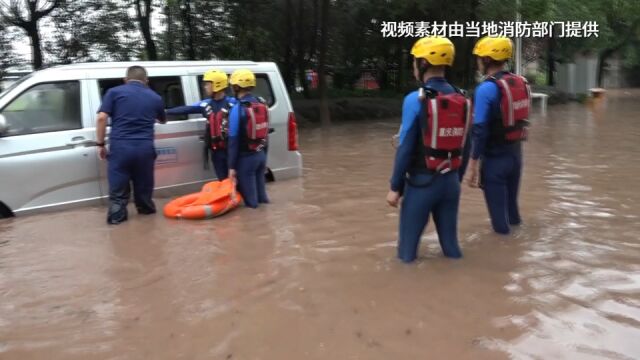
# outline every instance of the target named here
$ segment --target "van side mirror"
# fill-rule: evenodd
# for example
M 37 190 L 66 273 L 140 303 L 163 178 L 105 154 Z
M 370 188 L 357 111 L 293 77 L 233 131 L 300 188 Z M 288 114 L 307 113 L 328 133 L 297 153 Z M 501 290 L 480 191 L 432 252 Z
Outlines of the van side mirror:
M 3 136 L 8 132 L 9 128 L 8 124 L 4 115 L 0 114 L 0 136 Z

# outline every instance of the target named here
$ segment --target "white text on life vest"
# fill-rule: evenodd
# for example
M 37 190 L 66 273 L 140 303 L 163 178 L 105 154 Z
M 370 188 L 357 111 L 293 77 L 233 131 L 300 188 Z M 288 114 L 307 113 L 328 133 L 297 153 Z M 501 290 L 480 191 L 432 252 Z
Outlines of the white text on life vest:
M 440 128 L 439 136 L 442 137 L 456 137 L 463 136 L 464 132 L 464 128 L 460 127 L 456 127 L 454 128 Z

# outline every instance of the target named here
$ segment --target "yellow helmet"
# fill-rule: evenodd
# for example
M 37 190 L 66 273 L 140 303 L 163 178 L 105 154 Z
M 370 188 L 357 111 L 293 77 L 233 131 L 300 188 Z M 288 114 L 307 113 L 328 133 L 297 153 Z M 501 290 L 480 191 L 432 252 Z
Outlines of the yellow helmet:
M 448 38 L 440 37 L 424 37 L 415 42 L 411 50 L 411 55 L 417 58 L 423 58 L 430 64 L 435 66 L 442 65 L 446 65 L 450 66 L 453 64 L 455 55 L 455 49 L 453 43 Z
M 240 69 L 233 72 L 230 79 L 230 83 L 233 85 L 236 85 L 242 88 L 255 87 L 256 85 L 256 79 L 254 74 L 251 70 L 245 69 Z
M 480 57 L 489 57 L 497 61 L 502 61 L 510 59 L 512 56 L 513 47 L 512 42 L 508 37 L 488 37 L 488 36 L 480 39 L 473 48 L 473 55 L 476 55 Z
M 203 81 L 207 81 L 212 83 L 212 91 L 217 92 L 227 88 L 228 86 L 228 78 L 226 73 L 222 71 L 216 69 L 212 69 L 205 72 L 203 77 Z

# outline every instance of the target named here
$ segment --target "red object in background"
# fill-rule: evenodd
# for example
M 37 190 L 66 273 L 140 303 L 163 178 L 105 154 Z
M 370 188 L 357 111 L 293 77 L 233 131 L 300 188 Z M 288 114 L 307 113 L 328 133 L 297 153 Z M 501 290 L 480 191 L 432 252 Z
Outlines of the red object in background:
M 356 85 L 356 87 L 361 89 L 368 90 L 379 90 L 379 86 L 376 79 L 375 78 L 370 72 L 363 72 L 361 76 Z
M 313 70 L 307 70 L 306 75 L 307 73 L 307 80 L 310 84 L 310 87 L 313 89 L 317 89 L 318 85 L 318 73 Z

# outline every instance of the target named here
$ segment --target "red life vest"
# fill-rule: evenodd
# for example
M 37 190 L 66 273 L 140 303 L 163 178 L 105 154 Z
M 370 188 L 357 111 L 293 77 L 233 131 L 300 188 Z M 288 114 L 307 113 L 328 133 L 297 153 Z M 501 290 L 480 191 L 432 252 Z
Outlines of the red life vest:
M 211 146 L 213 150 L 221 150 L 226 148 L 227 137 L 228 131 L 228 116 L 229 112 L 230 104 L 227 104 L 217 112 L 210 112 L 208 118 L 209 128 L 211 140 Z
M 459 92 L 444 95 L 426 88 L 426 96 L 421 96 L 426 106 L 426 119 L 422 119 L 422 130 L 425 160 L 427 169 L 440 173 L 444 173 L 460 168 L 462 161 L 462 153 L 471 120 L 471 101 Z
M 257 152 L 263 149 L 267 143 L 269 131 L 269 109 L 262 99 L 259 99 L 259 102 L 251 102 L 245 101 L 241 103 L 245 110 L 246 118 L 247 120 L 246 127 L 247 145 L 249 150 Z
M 529 124 L 528 120 L 531 103 L 530 88 L 527 81 L 524 77 L 510 73 L 502 73 L 495 77 L 491 77 L 487 80 L 495 82 L 500 90 L 501 97 L 500 106 L 500 118 L 493 121 L 491 126 L 492 140 L 499 143 L 512 143 L 527 140 L 527 130 L 526 128 Z

